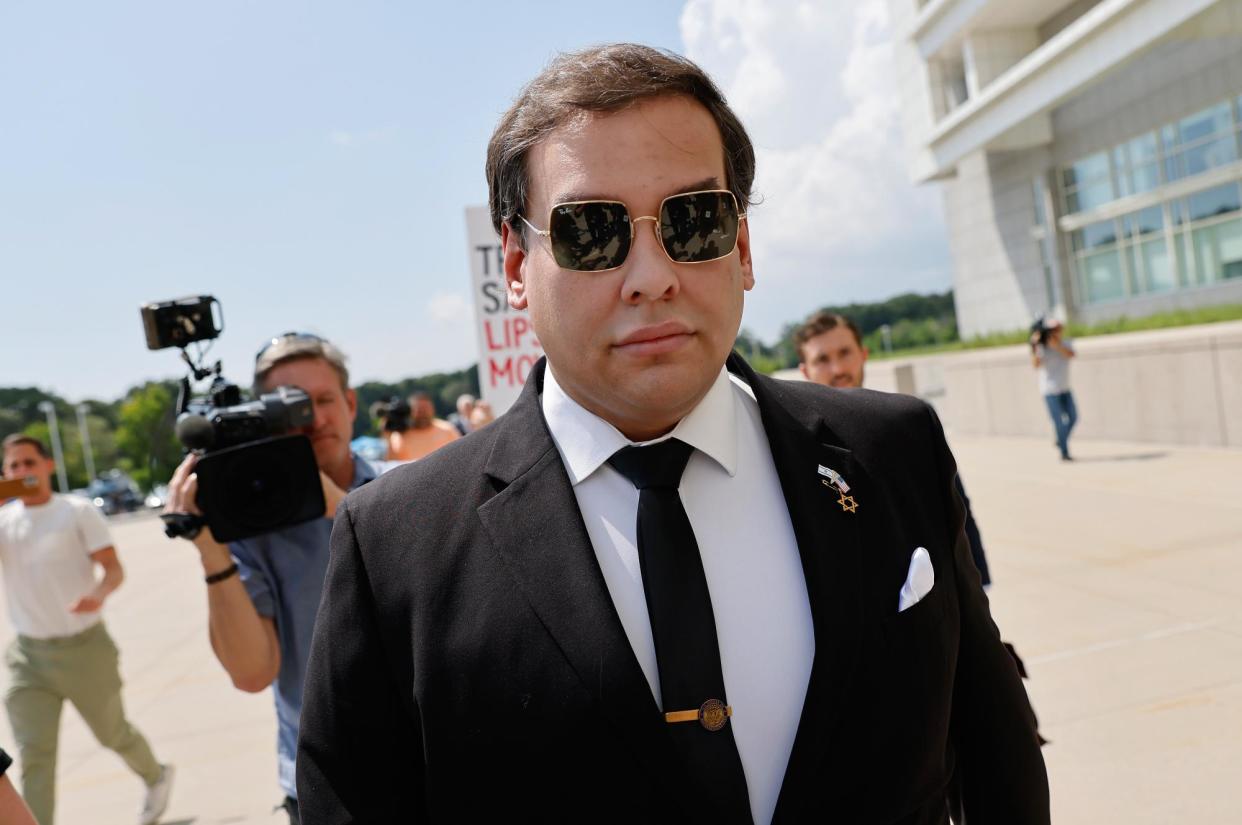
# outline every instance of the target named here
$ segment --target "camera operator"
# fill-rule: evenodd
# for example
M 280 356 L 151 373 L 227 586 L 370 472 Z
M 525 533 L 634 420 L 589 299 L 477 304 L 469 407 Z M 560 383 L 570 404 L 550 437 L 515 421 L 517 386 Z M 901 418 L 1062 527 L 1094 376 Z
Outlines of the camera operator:
M 320 337 L 303 333 L 289 333 L 274 339 L 255 356 L 254 387 L 256 395 L 286 384 L 302 389 L 313 402 L 314 424 L 306 429 L 317 461 L 326 505 L 324 517 L 222 546 L 205 526 L 193 539 L 201 558 L 207 584 L 210 638 L 213 650 L 238 689 L 258 693 L 275 682 L 275 702 L 278 724 L 279 779 L 291 823 L 299 823 L 294 770 L 305 667 L 328 561 L 332 516 L 347 492 L 373 479 L 376 471 L 349 449 L 357 405 L 355 393 L 349 386 L 345 357 L 339 349 Z M 197 504 L 196 455 L 192 454 L 178 467 L 171 482 L 166 513 L 201 514 Z
M 391 461 L 410 461 L 422 458 L 443 446 L 461 437 L 456 428 L 448 422 L 436 417 L 433 403 L 429 394 L 419 391 L 409 396 L 410 421 L 406 429 L 387 432 L 387 458 Z
M 1062 461 L 1072 461 L 1068 448 L 1069 436 L 1078 419 L 1076 405 L 1070 388 L 1069 375 L 1069 361 L 1076 356 L 1071 342 L 1063 338 L 1064 327 L 1054 316 L 1038 320 L 1035 324 L 1029 340 L 1033 365 L 1038 371 L 1040 388 L 1053 424 Z

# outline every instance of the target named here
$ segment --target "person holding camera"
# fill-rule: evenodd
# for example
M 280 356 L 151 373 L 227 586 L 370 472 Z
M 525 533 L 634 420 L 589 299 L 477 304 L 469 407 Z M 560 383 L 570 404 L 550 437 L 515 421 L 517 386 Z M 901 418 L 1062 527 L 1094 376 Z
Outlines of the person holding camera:
M 158 762 L 146 738 L 127 720 L 122 701 L 117 649 L 101 618 L 101 608 L 125 576 L 103 516 L 87 498 L 52 493 L 50 478 L 56 467 L 44 443 L 32 437 L 14 433 L 3 440 L 3 476 L 10 478 L 34 478 L 35 483 L 16 499 L 0 507 L 0 551 L 8 610 L 17 634 L 6 655 L 9 673 L 5 704 L 21 758 L 23 794 L 40 825 L 52 825 L 55 805 L 55 780 L 60 718 L 65 700 L 71 701 L 100 743 L 118 754 L 147 787 L 138 822 L 154 825 L 167 808 L 173 780 L 173 767 Z
M 1036 322 L 1030 338 L 1033 365 L 1038 371 L 1041 392 L 1044 396 L 1049 413 L 1052 420 L 1062 461 L 1072 461 L 1068 448 L 1069 436 L 1078 419 L 1076 407 L 1069 383 L 1069 361 L 1076 356 L 1071 343 L 1063 338 L 1064 327 L 1058 319 L 1050 317 Z
M 387 458 L 391 461 L 409 461 L 421 459 L 443 446 L 462 437 L 455 426 L 436 417 L 433 403 L 429 394 L 420 391 L 411 394 L 408 400 L 409 418 L 405 427 L 392 430 L 385 427 L 388 447 Z
M 199 552 L 207 584 L 210 639 L 214 653 L 238 689 L 257 693 L 275 683 L 274 697 L 278 723 L 278 767 L 284 807 L 294 825 L 299 823 L 294 764 L 298 738 L 303 684 L 312 631 L 327 568 L 333 515 L 346 493 L 375 478 L 376 472 L 365 460 L 353 454 L 349 445 L 358 402 L 349 385 L 344 353 L 325 339 L 307 333 L 289 333 L 271 340 L 256 356 L 254 383 L 256 396 L 280 386 L 294 386 L 305 392 L 313 404 L 314 422 L 304 429 L 314 451 L 326 506 L 322 517 L 223 545 L 214 538 L 210 527 L 204 527 L 191 538 Z M 170 483 L 166 514 L 204 515 L 197 505 L 197 454 L 192 454 L 178 467 Z

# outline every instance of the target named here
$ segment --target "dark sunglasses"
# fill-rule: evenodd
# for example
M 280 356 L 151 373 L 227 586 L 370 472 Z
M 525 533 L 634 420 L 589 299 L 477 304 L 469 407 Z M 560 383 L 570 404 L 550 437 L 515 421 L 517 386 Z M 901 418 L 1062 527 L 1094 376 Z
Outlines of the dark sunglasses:
M 554 260 L 563 269 L 588 272 L 603 272 L 623 266 L 633 244 L 637 222 L 651 220 L 657 237 L 668 258 L 675 263 L 703 263 L 727 257 L 735 250 L 741 221 L 747 216 L 739 211 L 736 197 L 728 190 L 706 190 L 673 195 L 663 199 L 657 216 L 631 217 L 625 204 L 617 201 L 593 200 L 555 204 L 551 209 L 547 229 L 540 230 L 523 216 L 518 216 L 534 232 L 549 239 Z
M 302 341 L 314 343 L 327 343 L 326 339 L 313 333 L 290 331 L 270 339 L 263 347 L 259 349 L 255 356 L 256 363 L 260 360 L 265 353 L 273 346 L 286 341 Z

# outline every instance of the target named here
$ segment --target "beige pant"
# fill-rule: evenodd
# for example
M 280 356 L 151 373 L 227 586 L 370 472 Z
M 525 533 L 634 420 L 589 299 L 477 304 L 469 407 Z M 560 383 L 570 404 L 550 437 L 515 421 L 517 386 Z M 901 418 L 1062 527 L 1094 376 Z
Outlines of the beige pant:
M 149 786 L 158 780 L 162 771 L 145 738 L 126 720 L 122 703 L 117 648 L 101 622 L 83 632 L 67 637 L 40 640 L 18 635 L 5 655 L 11 681 L 5 696 L 6 707 L 20 755 L 23 795 L 40 825 L 52 825 L 55 799 L 54 785 L 61 711 L 66 698 L 73 704 L 100 743 L 118 754 Z

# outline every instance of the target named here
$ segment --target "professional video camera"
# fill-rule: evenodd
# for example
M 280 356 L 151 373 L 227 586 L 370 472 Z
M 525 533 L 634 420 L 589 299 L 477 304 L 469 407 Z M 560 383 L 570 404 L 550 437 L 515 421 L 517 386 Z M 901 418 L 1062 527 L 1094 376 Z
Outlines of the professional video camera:
M 1049 334 L 1049 330 L 1047 324 L 1045 316 L 1041 315 L 1031 325 L 1030 332 L 1031 346 L 1034 347 L 1036 342 L 1040 345 L 1046 345 Z
M 193 537 L 205 523 L 220 542 L 250 537 L 323 516 L 326 506 L 314 453 L 307 436 L 291 432 L 314 423 L 312 400 L 300 388 L 283 386 L 252 401 L 244 401 L 239 387 L 223 378 L 221 361 L 208 368 L 203 363 L 207 353 L 199 342 L 215 340 L 224 328 L 219 302 L 213 296 L 197 296 L 144 305 L 141 310 L 149 350 L 178 347 L 194 381 L 213 378 L 205 395 L 192 396 L 191 376 L 183 377 L 177 405 L 176 435 L 187 450 L 200 454 L 195 470 L 198 476 L 197 503 L 206 516 L 163 514 L 166 535 Z M 192 358 L 186 349 L 190 344 L 200 344 Z
M 411 427 L 411 417 L 412 411 L 407 399 L 399 396 L 393 396 L 386 401 L 378 401 L 373 403 L 369 409 L 371 417 L 382 419 L 383 423 L 382 428 L 383 432 L 403 432 Z

